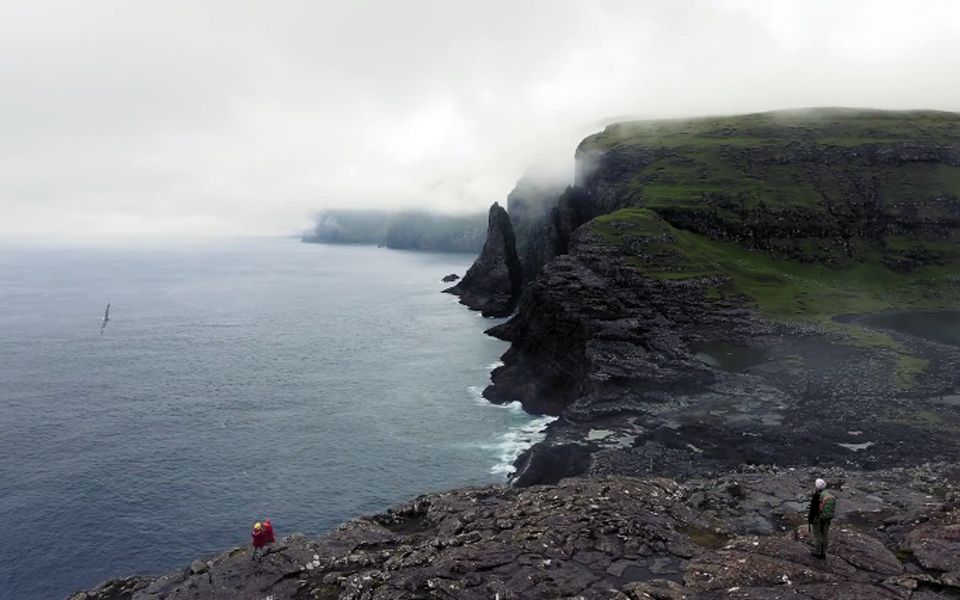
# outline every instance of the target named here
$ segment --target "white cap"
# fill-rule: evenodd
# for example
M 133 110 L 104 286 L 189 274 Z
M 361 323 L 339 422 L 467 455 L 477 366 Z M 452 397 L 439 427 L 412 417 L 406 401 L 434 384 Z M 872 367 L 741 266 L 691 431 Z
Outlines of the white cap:
M 826 485 L 825 479 L 819 478 L 815 480 L 815 486 L 817 490 L 821 490 L 825 489 Z

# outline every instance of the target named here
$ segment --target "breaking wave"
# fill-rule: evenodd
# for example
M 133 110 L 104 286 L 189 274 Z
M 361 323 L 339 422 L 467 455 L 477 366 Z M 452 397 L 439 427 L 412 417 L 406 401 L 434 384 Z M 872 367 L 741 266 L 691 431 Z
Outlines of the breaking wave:
M 526 450 L 544 439 L 547 427 L 557 417 L 545 416 L 543 417 L 534 417 L 531 421 L 524 425 L 510 428 L 502 437 L 501 442 L 496 446 L 499 451 L 499 461 L 490 469 L 490 473 L 506 476 L 513 474 L 516 470 L 514 464 L 517 458 Z
M 507 431 L 498 437 L 496 441 L 480 446 L 485 450 L 494 452 L 497 457 L 497 462 L 490 469 L 491 474 L 507 477 L 515 472 L 514 462 L 523 452 L 544 439 L 548 425 L 558 417 L 550 416 L 535 416 L 527 414 L 519 401 L 503 405 L 491 403 L 482 396 L 482 389 L 478 386 L 468 386 L 468 391 L 475 402 L 497 409 L 509 411 L 518 422 L 508 427 Z

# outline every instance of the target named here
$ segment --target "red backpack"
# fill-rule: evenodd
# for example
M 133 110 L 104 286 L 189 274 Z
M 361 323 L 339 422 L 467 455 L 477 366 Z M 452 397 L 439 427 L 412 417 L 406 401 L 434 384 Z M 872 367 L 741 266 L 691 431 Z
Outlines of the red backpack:
M 263 531 L 264 543 L 271 543 L 275 542 L 274 531 L 270 520 L 265 520 L 263 523 Z

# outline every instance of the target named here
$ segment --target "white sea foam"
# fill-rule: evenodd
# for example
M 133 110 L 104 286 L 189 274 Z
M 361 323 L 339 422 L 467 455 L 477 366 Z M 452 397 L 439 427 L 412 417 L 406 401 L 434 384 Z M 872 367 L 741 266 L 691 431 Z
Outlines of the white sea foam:
M 479 386 L 468 386 L 467 391 L 472 400 L 476 403 L 485 406 L 494 406 L 482 396 L 482 392 L 483 388 Z
M 505 404 L 494 404 L 483 398 L 481 386 L 468 386 L 467 390 L 471 398 L 478 403 L 499 410 L 507 410 L 511 415 L 511 421 L 515 418 L 523 421 L 509 427 L 507 431 L 493 442 L 488 444 L 482 444 L 480 448 L 497 454 L 497 463 L 489 470 L 492 474 L 506 477 L 515 471 L 513 464 L 524 451 L 544 439 L 547 426 L 557 418 L 552 416 L 537 416 L 529 415 L 525 412 L 521 403 L 516 401 Z
M 514 401 L 505 405 L 504 406 L 514 414 L 517 415 L 522 415 L 526 414 L 523 408 L 523 404 L 518 401 Z
M 495 408 L 509 410 L 512 414 L 520 416 L 526 414 L 521 403 L 516 401 L 505 404 L 498 404 L 490 401 L 483 397 L 483 388 L 479 386 L 467 386 L 467 391 L 472 400 L 480 405 Z
M 502 436 L 496 447 L 499 452 L 499 461 L 491 468 L 490 473 L 497 475 L 507 476 L 515 472 L 514 462 L 527 449 L 544 439 L 547 426 L 557 418 L 545 415 L 544 417 L 534 417 L 525 424 L 512 427 Z
M 499 360 L 495 362 L 488 365 L 487 364 L 487 369 L 491 371 L 505 365 L 504 364 L 503 362 Z
M 836 444 L 854 452 L 857 452 L 866 450 L 876 444 L 873 442 L 866 442 L 861 444 L 843 443 Z

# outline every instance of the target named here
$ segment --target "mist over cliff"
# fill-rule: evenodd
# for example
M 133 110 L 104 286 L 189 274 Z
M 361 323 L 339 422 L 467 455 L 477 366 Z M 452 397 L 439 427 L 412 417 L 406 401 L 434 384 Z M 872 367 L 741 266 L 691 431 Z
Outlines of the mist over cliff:
M 450 215 L 413 210 L 397 212 L 372 210 L 327 210 L 318 215 L 313 230 L 303 235 L 302 241 L 310 243 L 360 244 L 384 246 L 393 249 L 453 252 L 479 252 L 484 242 L 486 227 L 486 218 L 484 214 Z

